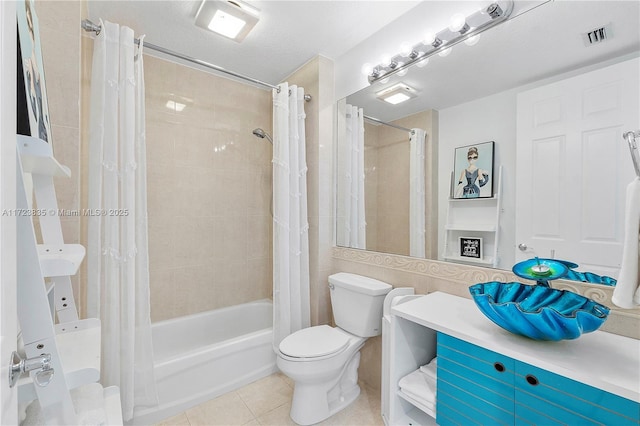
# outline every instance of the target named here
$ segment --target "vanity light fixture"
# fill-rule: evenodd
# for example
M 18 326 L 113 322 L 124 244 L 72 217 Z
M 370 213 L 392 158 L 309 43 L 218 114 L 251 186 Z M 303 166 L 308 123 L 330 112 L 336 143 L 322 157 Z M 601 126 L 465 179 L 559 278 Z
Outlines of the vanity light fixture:
M 383 90 L 376 93 L 377 98 L 393 105 L 400 104 L 398 103 L 404 102 L 417 96 L 417 91 L 409 86 L 401 82 Z
M 257 23 L 259 19 L 259 10 L 239 0 L 203 0 L 196 15 L 196 25 L 238 42 L 243 40 Z
M 441 52 L 446 56 L 450 51 L 451 47 L 463 41 L 470 45 L 476 44 L 480 33 L 505 21 L 510 17 L 514 7 L 514 0 L 500 0 L 466 17 L 461 14 L 456 14 L 452 17 L 449 27 L 442 30 L 437 33 L 431 32 L 426 32 L 424 40 L 413 46 L 407 43 L 402 43 L 401 52 L 390 58 L 385 58 L 379 65 L 371 67 L 368 63 L 362 70 L 368 77 L 368 82 L 372 84 L 383 79 L 388 79 L 391 75 L 405 73 L 408 68 L 415 63 L 422 65 L 426 64 L 427 58 Z

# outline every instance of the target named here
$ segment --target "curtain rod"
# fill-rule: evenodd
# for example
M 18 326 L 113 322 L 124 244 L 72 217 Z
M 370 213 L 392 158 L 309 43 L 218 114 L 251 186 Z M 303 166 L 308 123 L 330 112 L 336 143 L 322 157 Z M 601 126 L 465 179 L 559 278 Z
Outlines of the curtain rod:
M 395 128 L 401 130 L 411 133 L 413 131 L 410 129 L 408 129 L 404 127 L 393 124 L 365 115 L 364 114 L 363 118 L 370 121 L 380 124 Z
M 147 48 L 194 63 L 217 71 L 267 87 L 280 91 L 280 87 L 246 76 L 242 75 L 207 62 L 158 46 L 145 41 L 143 46 Z M 83 29 L 88 32 L 95 32 L 97 36 L 102 29 L 102 27 L 85 18 L 81 23 Z M 311 95 L 305 94 L 304 99 L 308 102 L 312 99 Z M 135 44 L 139 45 L 140 41 L 137 37 L 134 41 Z

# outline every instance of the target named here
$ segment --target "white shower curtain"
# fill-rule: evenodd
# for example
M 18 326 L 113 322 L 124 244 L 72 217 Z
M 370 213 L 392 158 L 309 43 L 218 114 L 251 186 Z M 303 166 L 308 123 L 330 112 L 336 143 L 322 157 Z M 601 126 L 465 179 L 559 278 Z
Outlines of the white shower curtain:
M 273 96 L 273 253 L 274 350 L 278 350 L 279 344 L 287 335 L 310 326 L 309 273 L 309 254 L 307 204 L 305 130 L 304 89 L 282 82 L 279 92 L 274 89 Z
M 338 130 L 344 133 L 344 142 L 339 147 L 340 168 L 338 173 L 340 198 L 338 202 L 339 219 L 338 228 L 338 244 L 353 248 L 366 249 L 365 191 L 364 186 L 364 114 L 363 109 L 346 103 L 341 119 L 344 123 L 343 130 Z
M 135 47 L 133 30 L 108 22 L 101 22 L 102 30 L 94 42 L 91 88 L 88 207 L 91 214 L 88 219 L 87 294 L 87 316 L 100 318 L 102 327 L 101 381 L 104 386 L 119 385 L 124 420 L 133 418 L 134 407 L 157 405 L 157 397 L 153 369 L 150 311 L 147 228 L 144 85 L 142 45 Z
M 425 258 L 426 243 L 425 238 L 425 144 L 426 133 L 425 130 L 415 128 L 411 130 L 410 143 L 410 256 L 415 257 Z

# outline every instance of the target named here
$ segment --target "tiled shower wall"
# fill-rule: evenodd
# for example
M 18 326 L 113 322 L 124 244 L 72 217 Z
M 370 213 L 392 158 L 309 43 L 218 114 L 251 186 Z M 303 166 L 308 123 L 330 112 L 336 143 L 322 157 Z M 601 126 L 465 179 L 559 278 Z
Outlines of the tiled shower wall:
M 270 133 L 272 120 L 271 92 L 185 66 L 145 55 L 147 161 L 151 306 L 152 321 L 156 321 L 271 297 L 271 165 L 272 148 L 269 141 L 252 136 L 252 130 L 258 126 Z M 174 105 L 185 105 L 182 110 Z
M 80 145 L 80 48 L 81 33 L 80 24 L 82 10 L 81 3 L 76 1 L 35 1 L 36 14 L 38 18 L 43 64 L 45 76 L 54 154 L 58 161 L 71 169 L 71 178 L 55 177 L 54 181 L 59 208 L 71 211 L 80 210 L 80 179 L 81 174 Z M 65 242 L 69 244 L 82 243 L 80 236 L 80 226 L 81 218 L 77 216 L 60 217 Z M 81 273 L 71 278 L 77 307 L 83 308 L 82 298 Z
M 404 131 L 384 125 L 375 125 L 365 122 L 365 206 L 367 229 L 366 242 L 368 250 L 380 252 L 408 255 L 410 250 L 409 227 L 409 176 L 410 150 L 409 135 Z M 426 235 L 426 258 L 436 258 L 438 232 L 436 228 L 437 222 L 437 209 L 435 208 L 436 188 L 434 179 L 438 140 L 437 127 L 437 111 L 426 110 L 392 122 L 394 124 L 407 128 L 420 128 L 426 130 L 427 134 L 425 145 L 425 172 L 426 206 L 425 213 Z

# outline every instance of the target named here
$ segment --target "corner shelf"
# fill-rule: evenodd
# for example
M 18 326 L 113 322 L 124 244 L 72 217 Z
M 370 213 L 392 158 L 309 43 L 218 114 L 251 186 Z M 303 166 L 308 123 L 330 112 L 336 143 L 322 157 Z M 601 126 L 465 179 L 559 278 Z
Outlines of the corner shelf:
M 482 198 L 459 199 L 449 198 L 446 217 L 443 253 L 442 258 L 449 261 L 493 267 L 497 267 L 499 258 L 498 247 L 500 229 L 502 178 L 503 167 L 501 165 L 498 172 L 497 191 L 492 197 Z M 460 256 L 458 249 L 458 240 L 461 237 L 483 238 L 482 259 Z M 485 256 L 485 252 L 490 255 Z

